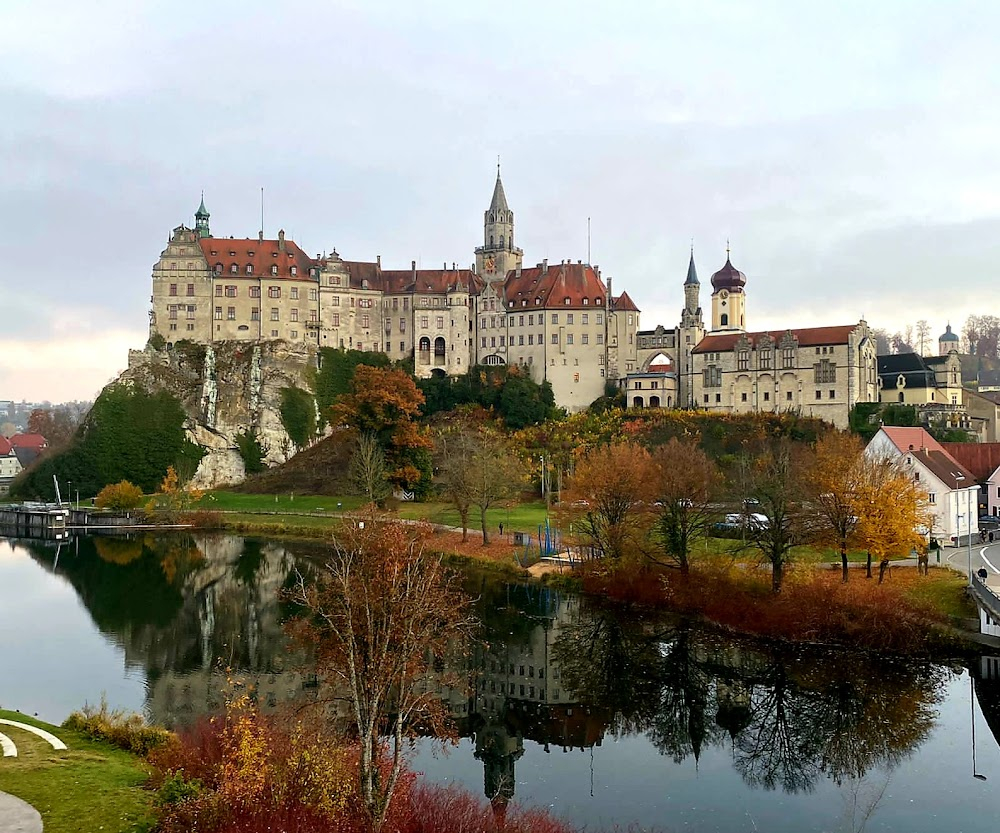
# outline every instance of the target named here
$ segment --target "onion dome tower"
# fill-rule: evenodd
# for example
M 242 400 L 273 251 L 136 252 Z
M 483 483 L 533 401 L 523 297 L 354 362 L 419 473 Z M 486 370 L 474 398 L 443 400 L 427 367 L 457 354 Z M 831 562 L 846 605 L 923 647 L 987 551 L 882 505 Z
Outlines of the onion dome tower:
M 952 332 L 950 323 L 946 325 L 946 331 L 939 337 L 938 342 L 939 355 L 944 356 L 948 355 L 951 351 L 958 351 L 960 341 L 959 336 Z
M 730 258 L 730 250 L 727 242 L 727 258 L 724 266 L 712 275 L 711 282 L 713 288 L 712 301 L 712 331 L 734 330 L 744 331 L 746 327 L 745 322 L 745 294 L 746 276 L 732 265 Z

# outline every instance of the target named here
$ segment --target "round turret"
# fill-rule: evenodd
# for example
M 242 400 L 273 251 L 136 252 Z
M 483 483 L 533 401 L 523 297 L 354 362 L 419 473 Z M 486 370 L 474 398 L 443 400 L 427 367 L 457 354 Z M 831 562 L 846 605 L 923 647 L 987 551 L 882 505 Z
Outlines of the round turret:
M 949 322 L 946 326 L 946 331 L 938 338 L 939 350 L 939 355 L 946 355 L 952 351 L 959 351 L 960 337 L 953 333 Z

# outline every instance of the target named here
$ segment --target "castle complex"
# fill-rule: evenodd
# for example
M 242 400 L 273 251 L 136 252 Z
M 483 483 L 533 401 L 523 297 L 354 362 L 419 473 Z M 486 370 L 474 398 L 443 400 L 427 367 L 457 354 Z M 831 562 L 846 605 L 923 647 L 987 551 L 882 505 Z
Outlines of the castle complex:
M 184 339 L 197 342 L 284 340 L 324 347 L 380 351 L 397 360 L 413 357 L 416 376 L 461 375 L 474 365 L 519 365 L 538 382 L 549 381 L 559 406 L 573 411 L 585 408 L 604 393 L 608 380 L 625 389 L 629 407 L 695 407 L 733 412 L 793 410 L 846 426 L 848 409 L 857 401 L 878 401 L 874 343 L 866 323 L 767 333 L 746 333 L 746 277 L 729 262 L 712 276 L 711 329 L 706 329 L 700 304 L 700 286 L 692 254 L 683 288 L 685 301 L 678 327 L 639 331 L 639 310 L 625 291 L 616 297 L 596 266 L 578 260 L 524 267 L 522 250 L 515 245 L 514 212 L 509 208 L 498 169 L 491 202 L 484 214 L 484 236 L 469 270 L 445 263 L 440 269 L 383 270 L 380 257 L 373 262 L 343 260 L 336 252 L 310 257 L 280 230 L 276 239 L 213 237 L 204 200 L 196 213 L 194 228 L 176 227 L 153 270 L 150 333 L 170 344 Z

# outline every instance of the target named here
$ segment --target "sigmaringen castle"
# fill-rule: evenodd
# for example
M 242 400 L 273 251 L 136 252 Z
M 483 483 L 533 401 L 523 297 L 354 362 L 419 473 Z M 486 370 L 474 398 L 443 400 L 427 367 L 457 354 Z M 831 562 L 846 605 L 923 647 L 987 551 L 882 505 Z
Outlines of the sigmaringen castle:
M 444 264 L 441 269 L 383 269 L 380 256 L 374 262 L 344 260 L 336 252 L 311 258 L 280 230 L 276 239 L 213 237 L 203 199 L 196 214 L 194 228 L 176 227 L 152 272 L 150 335 L 162 336 L 166 343 L 283 340 L 326 347 L 381 351 L 396 361 L 413 357 L 416 376 L 461 375 L 474 365 L 517 365 L 536 381 L 549 381 L 558 405 L 574 412 L 585 408 L 602 395 L 609 380 L 624 391 L 629 407 L 693 407 L 725 412 L 794 411 L 846 426 L 850 408 L 857 402 L 879 401 L 876 348 L 867 323 L 765 332 L 747 332 L 746 276 L 731 264 L 728 251 L 725 265 L 712 275 L 710 328 L 706 326 L 701 305 L 701 290 L 692 253 L 683 287 L 684 305 L 677 327 L 640 330 L 640 311 L 626 291 L 614 296 L 611 279 L 603 280 L 599 268 L 581 260 L 523 266 L 523 251 L 515 245 L 514 220 L 498 171 L 492 199 L 484 215 L 483 239 L 470 269 Z

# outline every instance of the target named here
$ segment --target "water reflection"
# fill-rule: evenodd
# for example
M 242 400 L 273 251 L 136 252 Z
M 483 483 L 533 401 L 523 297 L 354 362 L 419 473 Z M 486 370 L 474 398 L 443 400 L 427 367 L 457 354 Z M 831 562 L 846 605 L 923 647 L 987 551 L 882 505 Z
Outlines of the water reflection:
M 470 690 L 441 690 L 483 769 L 483 791 L 500 809 L 516 795 L 517 769 L 529 740 L 549 750 L 595 750 L 607 738 L 644 737 L 664 760 L 699 763 L 709 749 L 726 756 L 745 784 L 756 789 L 808 794 L 824 781 L 843 788 L 847 829 L 860 829 L 884 793 L 887 775 L 923 743 L 932 729 L 947 670 L 939 666 L 843 652 L 769 649 L 716 634 L 687 621 L 619 610 L 538 587 L 510 586 L 482 577 L 468 579 L 485 627 L 481 640 L 470 653 Z M 316 683 L 303 657 L 290 654 L 279 624 L 285 614 L 277 593 L 322 553 L 316 546 L 220 535 L 187 534 L 122 538 L 81 538 L 60 547 L 21 541 L 38 564 L 70 581 L 99 630 L 121 646 L 128 664 L 146 671 L 146 710 L 156 722 L 175 727 L 219 708 L 232 672 L 252 682 L 264 710 L 315 695 Z M 975 665 L 975 692 L 994 738 L 1000 740 L 1000 663 Z M 91 697 L 100 690 L 100 681 L 91 684 Z

